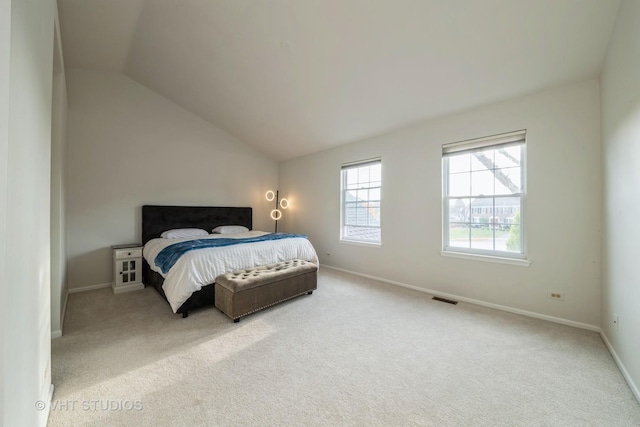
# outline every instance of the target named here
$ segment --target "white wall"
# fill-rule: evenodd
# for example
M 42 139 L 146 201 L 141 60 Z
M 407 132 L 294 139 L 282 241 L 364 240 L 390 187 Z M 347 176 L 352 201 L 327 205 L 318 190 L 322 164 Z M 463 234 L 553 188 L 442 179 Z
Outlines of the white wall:
M 603 255 L 602 328 L 638 399 L 640 400 L 640 280 L 638 272 L 640 232 L 640 199 L 637 194 L 640 184 L 640 3 L 634 0 L 625 0 L 621 6 L 602 75 L 602 123 L 604 166 L 604 224 Z M 613 317 L 617 314 L 619 318 L 619 329 L 614 328 Z
M 66 179 L 66 163 L 67 116 L 68 106 L 64 66 L 59 29 L 59 21 L 56 16 L 54 47 L 52 110 L 51 167 L 51 325 L 52 337 L 59 337 L 62 333 L 64 306 L 67 295 L 66 272 L 66 222 L 65 201 Z
M 10 105 L 9 101 L 10 89 L 10 62 L 11 40 L 11 0 L 0 0 L 0 342 L 4 346 L 6 325 L 4 314 L 8 308 L 7 296 L 5 290 L 7 286 L 6 261 L 7 215 L 7 197 L 8 183 L 7 178 L 9 133 L 8 129 Z M 5 385 L 4 378 L 5 367 L 4 348 L 0 349 L 0 425 L 4 425 L 5 415 L 5 400 L 4 393 Z M 5 368 L 10 369 L 10 365 Z
M 596 327 L 600 325 L 601 233 L 601 181 L 599 107 L 599 85 L 597 80 L 591 80 L 435 120 L 370 139 L 281 163 L 279 175 L 279 187 L 282 195 L 290 199 L 292 207 L 284 214 L 283 231 L 307 233 L 318 251 L 321 263 L 414 286 L 590 325 Z M 525 210 L 528 253 L 532 265 L 525 267 L 446 257 L 441 256 L 442 215 L 441 210 L 441 144 L 527 128 L 528 191 Z M 381 155 L 383 167 L 382 248 L 373 248 L 339 242 L 339 196 L 341 163 L 371 158 Z M 564 302 L 547 299 L 547 292 L 553 290 L 565 293 Z
M 36 400 L 47 401 L 51 382 L 50 353 L 50 164 L 54 4 L 52 0 L 20 0 L 11 3 L 11 39 L 8 118 L 6 108 L 0 109 L 3 123 L 8 125 L 8 141 L 6 155 L 2 157 L 2 169 L 6 171 L 6 181 L 1 177 L 2 194 L 6 191 L 6 203 L 2 205 L 7 217 L 0 217 L 5 234 L 6 251 L 2 254 L 5 273 L 0 313 L 3 333 L 2 351 L 2 418 L 0 424 L 7 426 L 32 426 L 45 425 L 47 412 L 35 410 Z M 4 73 L 2 88 L 7 89 Z M 6 59 L 5 45 L 0 51 Z M 7 38 L 3 21 L 3 38 Z
M 122 74 L 67 68 L 67 81 L 69 100 L 67 162 L 67 206 L 68 284 L 70 289 L 112 282 L 111 245 L 141 241 L 141 205 L 148 204 L 231 206 L 253 206 L 254 229 L 271 229 L 273 222 L 268 218 L 270 206 L 264 199 L 264 193 L 277 185 L 277 163 L 233 137 Z

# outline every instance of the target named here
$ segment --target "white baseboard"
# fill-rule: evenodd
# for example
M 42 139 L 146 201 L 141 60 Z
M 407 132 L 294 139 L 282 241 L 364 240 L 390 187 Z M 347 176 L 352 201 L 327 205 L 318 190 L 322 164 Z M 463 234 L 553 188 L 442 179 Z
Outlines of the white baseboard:
M 600 334 L 604 342 L 625 379 L 631 389 L 632 392 L 638 401 L 640 403 L 640 390 L 631 377 L 628 372 L 625 366 L 621 361 L 603 330 L 601 330 Z
M 326 265 L 321 265 L 324 267 L 367 278 L 386 283 L 426 293 L 433 295 L 477 305 L 483 306 L 495 309 L 525 316 L 544 320 L 579 328 L 597 332 L 601 332 L 600 327 L 588 324 L 529 311 L 519 309 L 474 299 L 415 286 L 378 277 L 348 270 Z
M 107 282 L 109 283 L 105 283 L 87 286 L 83 287 L 67 289 L 69 294 L 94 290 L 99 289 L 110 287 L 112 286 L 112 282 Z
M 60 325 L 60 329 L 56 330 L 51 331 L 51 339 L 54 339 L 62 337 L 62 333 L 64 321 L 69 294 L 69 292 L 67 292 L 64 302 L 61 314 Z
M 65 329 L 64 328 L 64 324 L 66 313 L 67 306 L 69 298 L 69 292 L 68 289 L 65 298 L 65 300 L 62 311 L 61 316 L 60 322 L 61 326 L 61 330 Z
M 54 385 L 50 384 L 47 403 L 45 409 L 46 407 L 46 417 L 44 418 L 45 422 L 45 426 L 46 425 L 49 418 L 50 413 L 53 400 L 54 389 Z

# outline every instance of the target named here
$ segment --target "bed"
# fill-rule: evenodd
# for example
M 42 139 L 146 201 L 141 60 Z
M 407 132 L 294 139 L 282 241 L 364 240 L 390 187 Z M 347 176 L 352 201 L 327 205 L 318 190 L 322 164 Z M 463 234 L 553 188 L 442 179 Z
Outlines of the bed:
M 216 276 L 238 269 L 254 267 L 263 264 L 297 258 L 318 264 L 318 258 L 310 242 L 305 238 L 297 236 L 274 236 L 269 233 L 252 230 L 252 207 L 203 207 L 144 205 L 142 209 L 143 279 L 145 286 L 152 286 L 169 304 L 174 312 L 186 317 L 191 310 L 207 306 L 213 306 L 215 298 L 213 285 Z M 171 269 L 164 271 L 155 262 L 155 258 L 163 247 L 170 246 L 173 242 L 159 238 L 166 230 L 186 228 L 200 228 L 210 232 L 217 226 L 236 225 L 243 226 L 252 231 L 244 235 L 207 236 L 205 239 L 220 237 L 261 239 L 271 237 L 291 237 L 275 241 L 259 241 L 226 247 L 197 249 L 184 254 Z

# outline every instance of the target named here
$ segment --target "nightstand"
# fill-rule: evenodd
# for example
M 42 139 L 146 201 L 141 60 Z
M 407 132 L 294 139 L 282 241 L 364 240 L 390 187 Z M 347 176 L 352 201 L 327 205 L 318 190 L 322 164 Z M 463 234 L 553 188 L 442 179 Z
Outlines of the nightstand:
M 142 281 L 142 245 L 138 244 L 129 244 L 125 245 L 115 245 L 111 247 L 113 252 L 113 258 L 114 278 L 112 288 L 115 294 L 144 288 Z

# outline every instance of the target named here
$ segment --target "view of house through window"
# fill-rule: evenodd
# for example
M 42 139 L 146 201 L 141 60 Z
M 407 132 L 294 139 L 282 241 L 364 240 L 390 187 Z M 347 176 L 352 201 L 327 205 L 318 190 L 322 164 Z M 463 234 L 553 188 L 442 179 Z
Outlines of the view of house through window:
M 341 240 L 381 244 L 380 214 L 381 210 L 381 159 L 375 159 L 341 166 L 341 203 L 342 207 L 341 218 Z
M 492 137 L 443 145 L 444 225 L 444 251 L 463 252 L 518 258 L 524 258 L 523 211 L 525 157 L 525 130 Z

